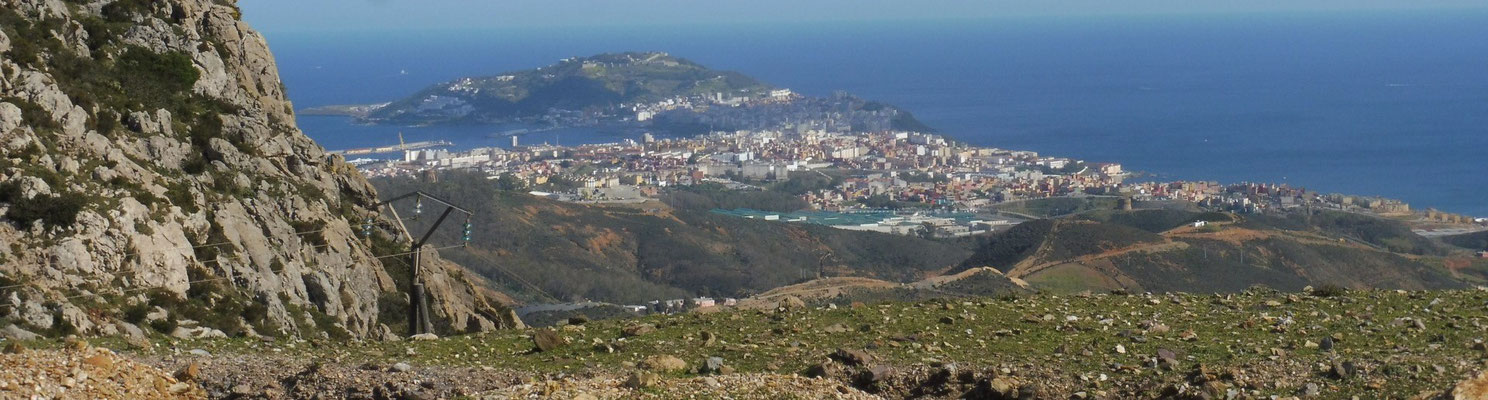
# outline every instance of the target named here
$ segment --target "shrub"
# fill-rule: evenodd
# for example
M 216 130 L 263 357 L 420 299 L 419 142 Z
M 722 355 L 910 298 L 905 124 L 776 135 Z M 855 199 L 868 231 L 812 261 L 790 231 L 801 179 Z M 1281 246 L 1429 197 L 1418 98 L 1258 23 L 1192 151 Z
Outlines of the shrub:
M 1313 296 L 1320 297 L 1338 297 L 1347 294 L 1348 289 L 1340 285 L 1332 284 L 1323 284 L 1313 289 L 1311 293 Z
M 181 52 L 155 53 L 146 48 L 131 45 L 116 61 L 115 72 L 124 90 L 131 98 L 146 101 L 152 100 L 157 102 L 177 99 L 186 94 L 201 76 L 190 57 Z
M 30 199 L 13 199 L 5 217 L 20 227 L 24 227 L 39 220 L 48 226 L 59 227 L 69 226 L 75 223 L 77 214 L 81 212 L 87 201 L 81 196 L 38 196 Z

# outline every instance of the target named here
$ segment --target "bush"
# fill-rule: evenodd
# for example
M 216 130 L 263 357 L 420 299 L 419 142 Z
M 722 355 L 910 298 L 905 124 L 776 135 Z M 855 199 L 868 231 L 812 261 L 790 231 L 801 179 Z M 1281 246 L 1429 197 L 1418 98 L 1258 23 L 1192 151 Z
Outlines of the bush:
M 1332 284 L 1323 284 L 1313 289 L 1311 293 L 1313 296 L 1320 297 L 1338 297 L 1347 294 L 1348 289 L 1340 285 Z
M 181 52 L 155 53 L 146 48 L 133 46 L 127 49 L 116 62 L 115 74 L 126 94 L 135 99 L 147 101 L 151 100 L 158 101 L 169 99 L 177 99 L 186 94 L 200 77 L 200 73 L 189 56 Z
M 31 199 L 13 199 L 5 217 L 22 229 L 38 220 L 49 226 L 56 227 L 66 227 L 75 223 L 77 214 L 81 212 L 87 201 L 81 196 L 38 196 Z

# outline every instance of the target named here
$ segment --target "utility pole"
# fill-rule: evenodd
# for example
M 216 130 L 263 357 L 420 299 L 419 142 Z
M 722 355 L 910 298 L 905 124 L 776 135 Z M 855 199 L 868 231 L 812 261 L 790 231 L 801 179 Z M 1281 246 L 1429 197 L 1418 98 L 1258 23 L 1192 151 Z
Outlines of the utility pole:
M 378 209 L 386 205 L 393 215 L 404 235 L 410 242 L 410 269 L 409 300 L 410 304 L 408 334 L 413 335 L 432 332 L 426 295 L 425 285 L 422 281 L 421 263 L 423 248 L 435 232 L 450 215 L 457 211 L 466 215 L 466 221 L 463 226 L 463 242 L 468 245 L 471 235 L 471 219 L 473 212 L 436 197 L 420 191 L 410 193 L 385 200 L 378 204 Z M 412 219 L 417 219 L 422 213 L 422 204 L 425 199 L 446 206 L 444 210 L 424 234 L 418 240 L 414 239 L 391 204 L 406 199 L 414 199 L 415 215 Z M 364 227 L 364 233 L 370 235 L 370 220 L 368 226 Z

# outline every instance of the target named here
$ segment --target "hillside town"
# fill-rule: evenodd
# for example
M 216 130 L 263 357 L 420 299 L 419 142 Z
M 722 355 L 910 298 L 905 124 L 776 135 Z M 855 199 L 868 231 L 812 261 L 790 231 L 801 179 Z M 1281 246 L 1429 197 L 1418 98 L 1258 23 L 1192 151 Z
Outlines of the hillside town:
M 1209 209 L 1245 213 L 1267 213 L 1301 208 L 1349 211 L 1391 216 L 1418 216 L 1423 222 L 1488 225 L 1486 220 L 1428 210 L 1415 210 L 1402 201 L 1384 198 L 1320 193 L 1284 184 L 1189 181 L 1159 182 L 1137 180 L 1119 163 L 1100 163 L 1017 150 L 972 146 L 932 133 L 894 128 L 903 111 L 839 93 L 826 97 L 803 96 L 788 89 L 775 89 L 752 96 L 725 94 L 679 96 L 648 103 L 623 104 L 607 112 L 607 116 L 642 124 L 748 128 L 660 138 L 649 132 L 623 142 L 561 146 L 545 144 L 521 145 L 519 136 L 512 136 L 510 146 L 454 151 L 426 146 L 401 148 L 401 159 L 353 159 L 368 176 L 406 176 L 451 169 L 480 171 L 492 179 L 531 190 L 533 194 L 570 202 L 641 203 L 678 188 L 713 184 L 728 190 L 761 190 L 793 180 L 807 180 L 793 192 L 815 215 L 728 210 L 739 217 L 817 223 L 842 228 L 902 234 L 971 235 L 1011 225 L 1023 216 L 998 206 L 1033 199 L 1069 197 L 1119 197 L 1125 206 L 1148 202 L 1189 202 Z

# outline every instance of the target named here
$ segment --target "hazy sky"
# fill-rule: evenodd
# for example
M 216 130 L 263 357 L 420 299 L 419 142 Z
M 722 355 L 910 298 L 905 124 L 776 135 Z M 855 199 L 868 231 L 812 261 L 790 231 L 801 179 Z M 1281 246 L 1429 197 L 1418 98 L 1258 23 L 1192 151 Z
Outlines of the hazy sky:
M 1478 0 L 499 0 L 240 0 L 246 19 L 262 32 L 365 31 L 545 27 L 667 25 L 735 23 L 791 23 L 826 21 L 859 21 L 969 19 L 1005 17 L 1083 17 L 1117 15 L 1342 12 L 1382 10 L 1488 9 L 1488 2 Z

